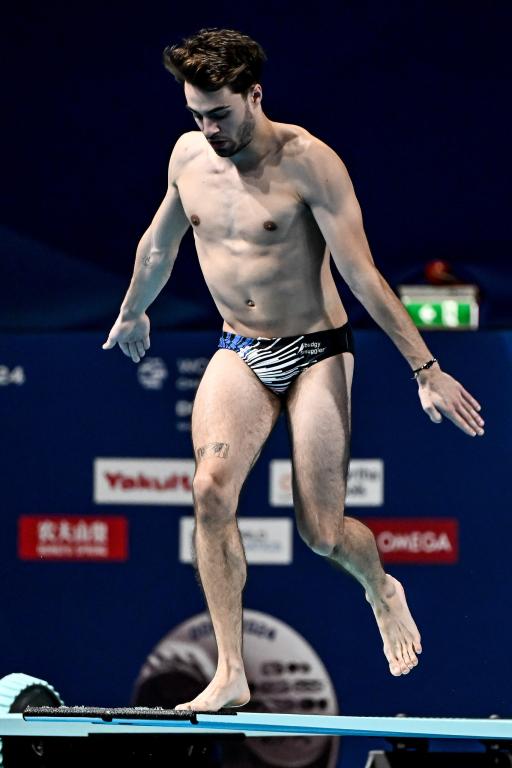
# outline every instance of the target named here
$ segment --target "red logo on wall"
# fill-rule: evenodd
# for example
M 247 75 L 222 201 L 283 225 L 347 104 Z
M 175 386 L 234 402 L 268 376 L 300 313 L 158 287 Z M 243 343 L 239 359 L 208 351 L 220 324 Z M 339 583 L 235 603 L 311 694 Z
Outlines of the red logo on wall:
M 456 563 L 458 559 L 458 520 L 445 518 L 368 518 L 363 521 L 375 535 L 379 551 L 383 562 L 408 563 L 443 564 Z
M 41 516 L 22 516 L 19 520 L 18 548 L 20 560 L 57 561 L 126 561 L 128 556 L 128 520 L 123 517 Z

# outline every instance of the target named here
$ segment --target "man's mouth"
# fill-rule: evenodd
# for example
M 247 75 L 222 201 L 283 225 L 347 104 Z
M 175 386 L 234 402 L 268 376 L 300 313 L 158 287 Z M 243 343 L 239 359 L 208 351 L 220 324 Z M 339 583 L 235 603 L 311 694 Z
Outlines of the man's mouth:
M 210 143 L 212 147 L 219 147 L 226 143 L 225 140 L 210 140 Z

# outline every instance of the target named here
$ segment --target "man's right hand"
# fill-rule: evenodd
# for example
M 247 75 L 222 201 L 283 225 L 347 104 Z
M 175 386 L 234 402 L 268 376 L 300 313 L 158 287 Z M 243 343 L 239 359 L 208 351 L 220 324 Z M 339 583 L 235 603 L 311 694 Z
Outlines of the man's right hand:
M 102 349 L 108 350 L 113 348 L 117 343 L 125 355 L 131 358 L 137 364 L 144 356 L 150 345 L 149 335 L 150 331 L 150 323 L 148 315 L 143 313 L 132 319 L 126 319 L 119 315 L 110 332 L 107 341 L 102 345 Z

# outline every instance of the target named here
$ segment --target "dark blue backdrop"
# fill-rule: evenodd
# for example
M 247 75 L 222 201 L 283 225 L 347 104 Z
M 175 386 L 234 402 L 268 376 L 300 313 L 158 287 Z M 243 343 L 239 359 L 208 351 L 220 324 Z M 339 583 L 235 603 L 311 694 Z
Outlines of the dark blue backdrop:
M 295 2 L 209 3 L 179 4 L 150 0 L 142 6 L 118 3 L 11 4 L 2 17 L 8 75 L 3 86 L 4 141 L 0 278 L 0 328 L 107 328 L 117 311 L 131 273 L 136 243 L 149 223 L 165 191 L 168 155 L 179 134 L 194 127 L 180 88 L 160 64 L 163 47 L 202 26 L 232 26 L 257 38 L 269 53 L 264 79 L 264 107 L 270 119 L 301 124 L 334 147 L 346 162 L 358 193 L 375 259 L 392 284 L 422 280 L 424 264 L 432 258 L 447 258 L 460 278 L 483 287 L 482 325 L 503 327 L 512 321 L 509 292 L 511 242 L 507 193 L 510 174 L 510 60 L 508 46 L 512 7 L 509 2 L 339 2 L 330 7 L 300 9 Z M 217 318 L 187 237 L 170 286 L 154 309 L 154 321 L 167 327 L 210 328 Z M 371 322 L 358 304 L 346 296 L 353 324 L 361 327 Z

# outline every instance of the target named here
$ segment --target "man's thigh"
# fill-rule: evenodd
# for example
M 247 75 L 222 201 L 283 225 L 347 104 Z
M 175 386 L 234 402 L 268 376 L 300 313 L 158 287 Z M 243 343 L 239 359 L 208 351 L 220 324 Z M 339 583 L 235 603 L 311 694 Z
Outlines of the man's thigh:
M 351 410 L 351 390 L 354 362 L 352 354 L 347 352 L 333 356 L 314 365 L 299 376 L 290 390 L 285 404 L 292 450 L 294 502 L 300 524 L 321 515 L 326 520 L 331 516 L 338 516 L 343 510 L 350 452 Z
M 233 351 L 220 349 L 213 355 L 201 380 L 194 402 L 192 417 L 192 438 L 197 468 L 214 474 L 221 481 L 227 479 L 234 483 L 238 492 L 249 471 L 256 460 L 280 413 L 281 405 L 279 398 L 262 384 L 248 366 Z

